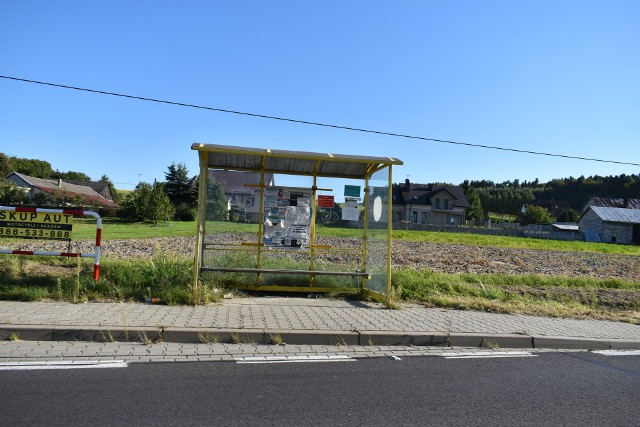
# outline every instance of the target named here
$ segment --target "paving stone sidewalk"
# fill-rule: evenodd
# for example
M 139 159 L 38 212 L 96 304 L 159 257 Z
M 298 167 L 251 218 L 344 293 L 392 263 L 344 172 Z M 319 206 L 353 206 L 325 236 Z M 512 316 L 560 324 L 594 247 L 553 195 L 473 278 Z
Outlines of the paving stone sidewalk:
M 159 341 L 180 343 L 235 342 L 269 343 L 278 341 L 298 345 L 393 345 L 481 347 L 498 346 L 505 348 L 583 348 L 587 349 L 640 348 L 640 326 L 617 322 L 563 319 L 426 308 L 416 305 L 403 305 L 401 310 L 390 310 L 376 303 L 308 298 L 260 297 L 226 300 L 221 304 L 206 306 L 168 306 L 128 303 L 98 303 L 78 304 L 54 302 L 22 302 L 0 301 L 0 339 L 15 337 L 25 340 L 62 341 L 74 340 L 89 341 Z

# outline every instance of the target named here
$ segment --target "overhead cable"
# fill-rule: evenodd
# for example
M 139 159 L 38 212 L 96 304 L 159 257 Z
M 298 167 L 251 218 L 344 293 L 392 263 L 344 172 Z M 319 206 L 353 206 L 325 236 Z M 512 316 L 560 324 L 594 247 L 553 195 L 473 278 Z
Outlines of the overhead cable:
M 402 138 L 456 145 L 526 154 L 578 160 L 590 161 L 623 165 L 640 166 L 640 163 L 627 162 L 560 154 L 487 145 L 440 139 L 404 134 L 338 125 L 283 117 L 218 108 L 173 101 L 152 98 L 99 90 L 66 85 L 8 76 L 0 75 L 0 78 L 5 79 L 29 83 L 100 94 L 171 105 L 219 112 L 280 121 L 344 130 Z

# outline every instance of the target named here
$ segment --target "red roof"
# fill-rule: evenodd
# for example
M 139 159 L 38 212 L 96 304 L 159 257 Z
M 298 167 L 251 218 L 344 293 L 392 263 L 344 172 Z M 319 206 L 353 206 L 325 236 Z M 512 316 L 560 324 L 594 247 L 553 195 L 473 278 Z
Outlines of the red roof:
M 101 196 L 97 195 L 92 195 L 82 194 L 65 191 L 64 194 L 70 197 L 79 197 L 86 202 L 91 205 L 95 205 L 108 208 L 119 208 L 120 206 L 113 202 Z M 39 190 L 49 194 L 53 194 L 56 190 L 56 189 L 44 187 L 33 186 Z

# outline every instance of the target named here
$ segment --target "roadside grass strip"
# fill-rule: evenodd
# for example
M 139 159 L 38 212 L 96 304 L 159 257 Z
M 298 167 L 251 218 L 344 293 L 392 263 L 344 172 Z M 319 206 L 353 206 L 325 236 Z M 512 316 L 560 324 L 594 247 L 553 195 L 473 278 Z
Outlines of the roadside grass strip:
M 250 356 L 235 358 L 235 361 L 239 364 L 259 364 L 282 363 L 305 363 L 328 362 L 346 362 L 355 361 L 357 360 L 346 355 L 310 355 L 308 356 Z
M 59 370 L 64 369 L 82 369 L 105 368 L 123 368 L 128 367 L 128 363 L 123 360 L 111 360 L 109 361 L 40 361 L 18 362 L 10 362 L 0 363 L 0 371 L 17 370 L 50 370 L 55 369 Z
M 439 355 L 447 359 L 466 359 L 489 358 L 505 358 L 528 357 L 537 357 L 537 355 L 526 351 L 479 351 L 475 352 L 454 352 L 440 353 Z
M 601 355 L 610 356 L 640 356 L 640 350 L 595 350 L 597 351 L 592 351 L 592 353 L 601 354 Z

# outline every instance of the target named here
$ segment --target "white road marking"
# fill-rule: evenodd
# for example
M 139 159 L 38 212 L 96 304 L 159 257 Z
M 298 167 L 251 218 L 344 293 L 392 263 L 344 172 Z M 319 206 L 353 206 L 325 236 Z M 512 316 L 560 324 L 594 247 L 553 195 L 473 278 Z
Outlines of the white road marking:
M 326 362 L 338 362 L 355 361 L 357 360 L 345 355 L 312 355 L 310 356 L 251 356 L 235 358 L 235 361 L 239 364 L 256 364 L 279 363 L 303 363 Z
M 115 360 L 111 361 L 44 361 L 22 362 L 8 362 L 0 363 L 0 370 L 40 370 L 63 369 L 79 369 L 102 368 L 123 368 L 128 367 L 128 363 L 123 360 Z
M 491 351 L 477 351 L 475 352 L 454 352 L 440 353 L 439 355 L 447 359 L 464 359 L 487 358 L 504 358 L 527 357 L 537 357 L 537 355 L 524 351 L 513 351 L 509 352 Z
M 598 350 L 596 351 L 592 351 L 592 353 L 595 353 L 608 356 L 640 356 L 640 350 Z

